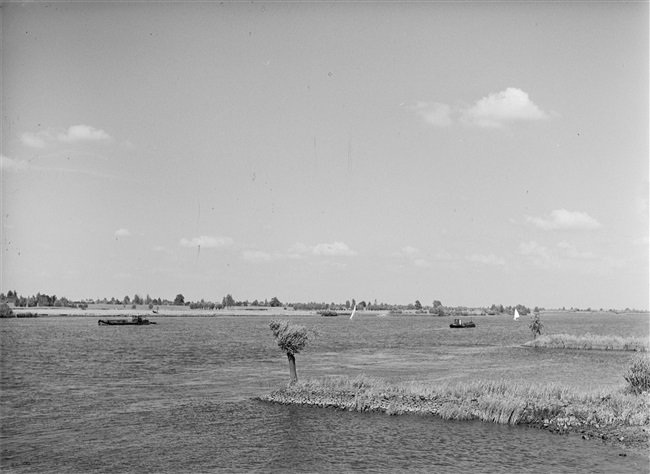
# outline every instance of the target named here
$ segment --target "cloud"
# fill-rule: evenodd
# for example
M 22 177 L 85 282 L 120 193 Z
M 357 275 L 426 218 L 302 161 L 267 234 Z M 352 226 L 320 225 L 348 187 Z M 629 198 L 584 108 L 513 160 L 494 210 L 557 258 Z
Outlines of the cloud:
M 332 243 L 322 243 L 318 244 L 313 248 L 312 252 L 314 255 L 331 256 L 353 256 L 358 254 L 349 248 L 345 243 L 336 241 Z
M 23 160 L 15 160 L 0 154 L 0 169 L 8 171 L 14 171 L 25 170 L 29 168 L 30 166 L 28 162 Z
M 456 122 L 483 128 L 503 128 L 509 124 L 520 121 L 534 121 L 547 119 L 549 116 L 534 103 L 530 99 L 528 93 L 518 88 L 510 87 L 502 91 L 489 94 L 479 100 L 471 106 L 454 106 L 437 102 L 417 102 L 407 108 L 414 111 L 429 125 L 437 127 L 447 127 Z
M 41 134 L 35 134 L 26 132 L 21 135 L 21 142 L 25 145 L 29 147 L 36 148 L 44 148 L 46 145 L 45 139 L 41 131 Z
M 585 260 L 592 260 L 598 258 L 593 252 L 585 251 L 580 251 L 574 246 L 565 241 L 562 241 L 557 244 L 559 251 L 563 257 L 572 259 Z
M 311 257 L 349 257 L 358 255 L 358 252 L 350 249 L 348 245 L 342 242 L 336 241 L 332 243 L 321 243 L 314 245 L 308 245 L 298 242 L 293 244 L 287 252 L 277 252 L 271 253 L 263 251 L 253 250 L 242 251 L 242 258 L 249 263 L 264 263 L 281 259 L 288 259 L 299 260 Z
M 556 256 L 547 248 L 538 244 L 537 241 L 523 242 L 518 245 L 518 253 L 528 258 L 533 264 L 535 266 L 546 269 L 554 267 L 559 267 L 560 263 Z
M 420 249 L 407 245 L 399 251 L 393 253 L 392 256 L 400 258 L 405 258 L 409 260 L 413 266 L 424 268 L 432 267 L 432 263 L 428 260 L 420 257 L 421 253 Z
M 216 248 L 228 246 L 233 244 L 233 240 L 229 237 L 221 237 L 203 236 L 195 237 L 189 240 L 185 238 L 182 238 L 179 243 L 180 246 L 190 248 L 194 248 L 198 247 L 205 248 Z
M 115 232 L 115 236 L 120 237 L 127 237 L 131 235 L 131 233 L 128 229 L 122 228 L 120 229 L 119 229 Z
M 402 253 L 409 256 L 412 256 L 419 253 L 419 249 L 416 248 L 411 246 L 406 246 L 401 249 L 401 251 Z
M 443 127 L 451 125 L 453 121 L 451 117 L 451 108 L 449 105 L 435 102 L 428 103 L 426 102 L 419 102 L 409 108 L 417 112 L 424 120 L 428 124 L 439 127 Z
M 539 217 L 525 216 L 526 220 L 542 230 L 593 230 L 601 227 L 601 224 L 594 218 L 583 212 L 573 211 L 569 211 L 565 209 L 553 210 L 546 218 Z
M 358 254 L 357 252 L 350 249 L 347 244 L 337 241 L 330 243 L 320 243 L 313 246 L 309 246 L 302 243 L 295 243 L 290 249 L 289 254 L 294 255 L 294 258 L 301 255 L 330 256 L 354 256 Z
M 529 121 L 547 119 L 548 115 L 542 111 L 539 107 L 530 100 L 528 94 L 520 89 L 511 87 L 500 92 L 490 94 L 476 102 L 473 106 L 463 112 L 461 119 L 462 122 L 476 125 L 480 127 L 493 128 L 500 128 L 511 122 L 520 121 Z
M 108 141 L 113 140 L 111 136 L 102 130 L 93 127 L 88 125 L 81 124 L 70 126 L 65 132 L 53 132 L 49 130 L 40 131 L 37 133 L 24 132 L 21 136 L 21 142 L 25 145 L 32 148 L 44 148 L 51 143 L 64 143 L 69 144 L 83 142 L 89 142 Z
M 263 251 L 253 250 L 247 250 L 242 252 L 242 257 L 244 261 L 255 264 L 266 263 L 277 260 L 286 259 L 295 260 L 300 259 L 304 259 L 307 257 L 302 253 L 298 253 L 294 247 L 290 251 L 285 253 L 277 252 L 271 253 Z M 311 252 L 308 249 L 307 252 Z
M 622 268 L 629 263 L 625 259 L 615 258 L 608 256 L 600 256 L 590 251 L 580 250 L 572 244 L 566 241 L 561 241 L 551 247 L 546 247 L 534 241 L 529 242 L 521 242 L 517 250 L 531 266 L 547 270 L 552 270 L 566 272 L 574 272 L 585 275 L 611 275 L 612 269 L 617 269 Z
M 470 262 L 477 262 L 486 265 L 490 265 L 503 266 L 507 263 L 502 258 L 498 257 L 493 254 L 485 255 L 481 255 L 473 254 L 475 255 L 466 256 L 465 259 Z
M 123 177 L 106 173 L 98 172 L 91 169 L 81 169 L 67 168 L 52 166 L 41 166 L 31 163 L 40 156 L 38 155 L 29 160 L 18 160 L 9 158 L 3 155 L 0 155 L 0 167 L 3 171 L 12 172 L 22 171 L 33 172 L 49 172 L 81 174 L 100 178 L 121 180 L 123 181 L 127 179 Z
M 95 129 L 94 127 L 86 125 L 75 125 L 70 127 L 66 133 L 61 133 L 57 135 L 58 141 L 69 143 L 83 141 L 89 141 L 108 140 L 112 138 L 107 133 L 102 130 Z
M 278 258 L 278 255 L 272 255 L 269 253 L 261 251 L 245 251 L 241 253 L 244 260 L 250 263 L 266 263 Z

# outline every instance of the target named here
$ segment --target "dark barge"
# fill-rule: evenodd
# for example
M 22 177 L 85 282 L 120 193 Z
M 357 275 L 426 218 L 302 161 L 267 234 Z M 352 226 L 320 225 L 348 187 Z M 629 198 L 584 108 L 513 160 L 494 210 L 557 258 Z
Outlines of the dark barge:
M 450 328 L 472 328 L 476 327 L 475 323 L 471 321 L 467 322 L 463 322 L 459 319 L 454 319 L 454 323 L 450 324 Z
M 131 319 L 98 319 L 98 325 L 147 325 L 156 324 L 156 322 L 149 321 L 148 319 L 141 316 L 132 316 Z

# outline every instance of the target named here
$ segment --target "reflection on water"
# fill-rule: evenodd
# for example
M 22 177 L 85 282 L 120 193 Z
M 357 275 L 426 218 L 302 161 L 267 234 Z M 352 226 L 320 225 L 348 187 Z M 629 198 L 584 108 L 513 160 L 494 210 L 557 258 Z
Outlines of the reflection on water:
M 99 327 L 93 318 L 50 318 L 0 321 L 2 352 L 2 428 L 2 472 L 342 472 L 358 470 L 384 472 L 647 472 L 647 460 L 635 455 L 619 456 L 620 449 L 576 436 L 561 437 L 537 430 L 473 422 L 449 422 L 430 417 L 382 415 L 264 404 L 250 399 L 283 385 L 288 379 L 286 360 L 274 345 L 266 317 L 160 318 L 157 326 L 129 327 Z M 627 354 L 535 351 L 517 346 L 529 336 L 495 317 L 492 326 L 480 325 L 475 332 L 440 330 L 447 321 L 428 318 L 377 318 L 365 321 L 362 314 L 351 326 L 346 318 L 305 318 L 299 321 L 318 327 L 322 337 L 298 357 L 299 376 L 370 374 L 397 380 L 448 380 L 530 373 L 535 366 L 549 379 L 584 378 L 595 368 L 606 384 L 616 385 Z

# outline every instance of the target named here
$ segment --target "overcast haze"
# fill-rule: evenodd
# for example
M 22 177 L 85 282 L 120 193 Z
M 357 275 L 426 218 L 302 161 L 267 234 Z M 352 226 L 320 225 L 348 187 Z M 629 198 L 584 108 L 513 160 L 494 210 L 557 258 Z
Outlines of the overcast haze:
M 229 292 L 237 300 L 278 298 L 284 302 L 367 300 L 384 302 L 482 306 L 495 304 L 553 307 L 648 308 L 648 3 L 216 3 L 126 3 L 4 3 L 2 16 L 2 292 L 44 293 L 76 299 L 144 296 L 218 301 Z

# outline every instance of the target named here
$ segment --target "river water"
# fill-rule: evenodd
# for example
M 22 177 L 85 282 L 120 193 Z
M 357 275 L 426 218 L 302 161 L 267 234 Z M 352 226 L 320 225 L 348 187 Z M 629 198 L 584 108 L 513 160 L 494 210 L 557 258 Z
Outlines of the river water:
M 383 415 L 268 404 L 253 399 L 285 385 L 289 378 L 286 358 L 276 347 L 268 327 L 270 318 L 261 316 L 221 316 L 209 317 L 156 318 L 156 326 L 98 326 L 95 317 L 58 317 L 0 320 L 1 351 L 1 471 L 5 473 L 50 472 L 57 473 L 350 472 L 530 472 L 605 473 L 648 472 L 648 459 L 618 447 L 574 435 L 560 436 L 540 430 L 483 423 L 445 421 L 432 417 Z M 448 318 L 394 316 L 382 318 L 360 316 L 351 322 L 346 318 L 288 317 L 318 330 L 320 336 L 297 359 L 299 377 L 366 374 L 393 380 L 462 380 L 476 378 L 518 378 L 535 368 L 539 380 L 587 386 L 621 384 L 622 366 L 630 355 L 624 353 L 585 351 L 543 351 L 521 348 L 527 329 L 513 326 L 507 318 L 482 319 L 475 331 L 448 331 Z M 631 328 L 647 325 L 647 318 L 629 322 Z

